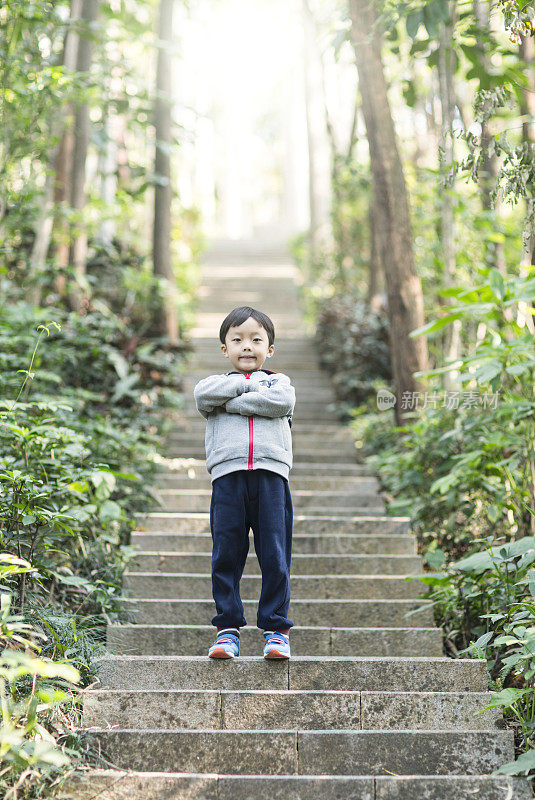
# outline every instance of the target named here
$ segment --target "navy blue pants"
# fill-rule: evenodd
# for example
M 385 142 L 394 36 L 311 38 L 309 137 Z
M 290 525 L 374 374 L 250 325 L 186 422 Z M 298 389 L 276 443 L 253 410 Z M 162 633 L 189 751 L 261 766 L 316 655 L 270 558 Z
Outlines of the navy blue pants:
M 263 469 L 234 471 L 213 480 L 210 513 L 210 522 L 213 545 L 212 552 L 212 588 L 217 614 L 210 622 L 217 627 L 241 627 L 247 624 L 239 591 L 239 586 L 249 549 L 249 529 L 253 529 L 254 545 L 262 576 L 261 589 L 257 614 L 257 627 L 265 630 L 288 629 L 294 624 L 287 618 L 290 600 L 290 572 L 292 541 L 293 509 L 288 480 L 275 472 Z

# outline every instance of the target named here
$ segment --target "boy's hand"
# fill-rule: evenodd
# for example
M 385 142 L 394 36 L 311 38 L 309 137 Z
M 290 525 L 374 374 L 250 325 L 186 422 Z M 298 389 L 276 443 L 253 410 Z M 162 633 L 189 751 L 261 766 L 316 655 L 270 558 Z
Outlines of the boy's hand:
M 269 392 L 269 388 L 267 386 L 261 385 L 254 391 L 257 391 L 265 394 Z M 227 400 L 226 402 L 221 404 L 221 407 L 226 411 L 227 411 L 226 406 Z

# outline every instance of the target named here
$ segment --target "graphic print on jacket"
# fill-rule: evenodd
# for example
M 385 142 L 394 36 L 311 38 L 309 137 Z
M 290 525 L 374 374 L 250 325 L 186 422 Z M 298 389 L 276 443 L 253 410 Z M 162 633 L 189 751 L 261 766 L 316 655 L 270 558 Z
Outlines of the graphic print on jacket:
M 251 373 L 234 372 L 209 376 L 198 382 L 194 389 L 194 395 L 197 408 L 206 420 L 205 446 L 206 450 L 206 467 L 213 481 L 219 476 L 235 470 L 262 468 L 272 470 L 287 478 L 292 465 L 291 420 L 295 405 L 295 390 L 287 375 L 267 370 L 258 370 Z

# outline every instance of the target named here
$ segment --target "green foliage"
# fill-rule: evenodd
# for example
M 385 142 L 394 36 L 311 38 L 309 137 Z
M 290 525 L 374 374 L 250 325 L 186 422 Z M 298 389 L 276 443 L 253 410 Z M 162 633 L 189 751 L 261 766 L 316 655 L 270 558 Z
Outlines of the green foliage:
M 375 381 L 379 379 L 385 381 L 391 380 L 391 373 L 389 343 L 389 329 L 386 314 L 373 312 L 366 303 L 350 295 L 337 296 L 328 299 L 323 303 L 318 318 L 316 336 L 320 364 L 331 375 L 337 398 L 341 404 L 341 410 L 347 413 L 351 407 L 362 403 L 375 392 Z
M 2 635 L 7 645 L 0 666 L 0 676 L 4 675 L 3 737 L 0 741 L 6 766 L 0 774 L 0 786 L 10 793 L 17 784 L 27 797 L 47 786 L 50 792 L 70 764 L 81 759 L 82 740 L 75 732 L 79 715 L 78 692 L 60 682 L 70 673 L 83 688 L 94 679 L 96 659 L 104 652 L 106 622 L 123 618 L 122 574 L 134 550 L 128 542 L 137 511 L 150 509 L 155 502 L 149 487 L 156 468 L 155 449 L 167 424 L 161 418 L 166 407 L 181 405 L 179 364 L 186 351 L 138 335 L 126 316 L 122 320 L 106 306 L 81 316 L 54 308 L 55 323 L 45 323 L 51 309 L 35 309 L 19 300 L 0 309 L 0 386 L 4 400 L 0 401 L 0 549 L 5 553 L 0 562 L 0 592 L 2 596 Z M 32 352 L 26 370 L 16 368 Z
M 486 657 L 491 685 L 494 689 L 489 705 L 482 711 L 492 708 L 502 708 L 508 715 L 513 726 L 521 731 L 524 749 L 534 752 L 535 712 L 535 571 L 535 536 L 527 536 L 514 542 L 499 542 L 493 536 L 474 542 L 475 548 L 466 558 L 446 564 L 441 571 L 419 576 L 419 580 L 429 587 L 423 595 L 433 607 L 446 633 L 446 645 L 458 656 Z M 514 774 L 527 774 L 533 767 L 532 757 L 527 754 L 514 762 L 509 762 L 498 769 L 497 773 Z
M 334 152 L 332 180 L 333 200 L 331 208 L 331 220 L 333 239 L 332 251 L 323 265 L 321 280 L 336 294 L 346 291 L 354 291 L 356 286 L 360 285 L 366 268 L 366 257 L 370 250 L 368 218 L 368 206 L 371 195 L 371 189 L 369 171 L 351 156 Z
M 516 43 L 520 43 L 521 36 L 533 35 L 534 31 L 535 17 L 535 10 L 530 0 L 497 0 L 500 6 L 504 15 L 506 29 L 508 30 L 512 40 Z
M 492 703 L 502 706 L 522 734 L 522 747 L 532 753 L 535 718 L 535 569 L 535 443 L 535 360 L 532 336 L 524 321 L 533 311 L 535 267 L 524 276 L 505 279 L 496 269 L 479 269 L 484 281 L 469 289 L 455 286 L 441 294 L 453 299 L 453 306 L 412 334 L 436 337 L 454 320 L 477 322 L 478 339 L 472 351 L 456 362 L 421 374 L 434 382 L 448 371 L 457 370 L 459 386 L 441 400 L 430 385 L 425 409 L 413 411 L 410 426 L 379 426 L 376 415 L 359 414 L 353 424 L 365 454 L 373 453 L 368 463 L 377 469 L 386 488 L 390 514 L 411 514 L 426 563 L 435 571 L 417 577 L 429 587 L 425 596 L 434 607 L 436 620 L 445 629 L 447 651 L 456 656 L 486 656 L 494 692 Z M 531 769 L 531 755 L 501 768 L 508 774 L 524 774 Z
M 14 615 L 11 611 L 12 594 L 0 591 L 0 699 L 1 714 L 0 733 L 0 788 L 5 798 L 18 797 L 16 789 L 23 779 L 25 793 L 51 780 L 71 764 L 71 754 L 67 748 L 59 743 L 60 734 L 69 730 L 65 714 L 76 702 L 75 687 L 80 681 L 80 673 L 68 658 L 56 656 L 54 660 L 43 653 L 42 641 L 47 639 L 46 634 L 24 621 L 22 614 Z M 0 582 L 35 572 L 29 562 L 7 553 L 0 553 Z

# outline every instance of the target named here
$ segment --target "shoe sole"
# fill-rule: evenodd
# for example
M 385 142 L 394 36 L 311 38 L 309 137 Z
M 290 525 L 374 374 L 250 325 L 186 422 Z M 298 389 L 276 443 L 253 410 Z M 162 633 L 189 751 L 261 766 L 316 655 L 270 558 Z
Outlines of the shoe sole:
M 223 649 L 222 648 L 218 648 L 211 653 L 209 655 L 210 658 L 217 658 L 226 659 L 233 658 L 236 657 L 232 654 L 230 654 Z
M 264 655 L 264 658 L 269 659 L 289 659 L 291 655 L 281 653 L 277 650 L 273 649 L 268 652 L 268 653 Z

